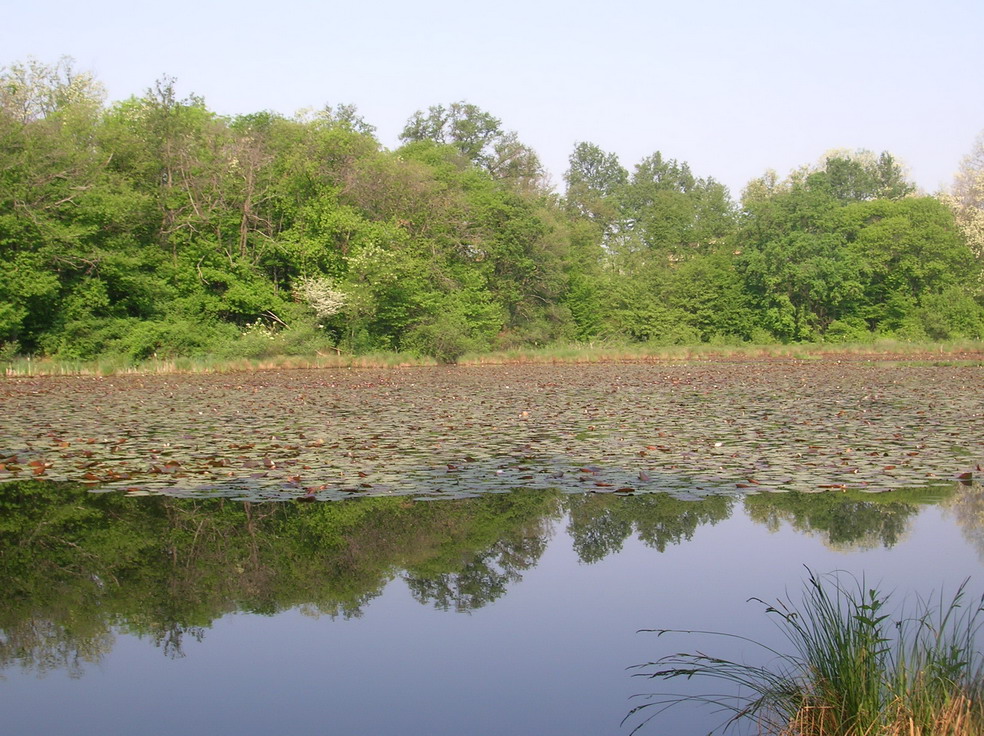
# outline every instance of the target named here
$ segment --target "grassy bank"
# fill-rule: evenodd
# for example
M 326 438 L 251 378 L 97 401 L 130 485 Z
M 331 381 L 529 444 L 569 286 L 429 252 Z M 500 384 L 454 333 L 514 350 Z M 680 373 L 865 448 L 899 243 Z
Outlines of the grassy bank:
M 465 364 L 552 363 L 656 361 L 743 360 L 812 360 L 829 358 L 851 360 L 926 360 L 930 361 L 969 360 L 984 362 L 984 341 L 954 341 L 942 343 L 913 343 L 885 339 L 874 342 L 852 344 L 810 343 L 757 345 L 753 344 L 725 345 L 707 344 L 674 346 L 626 345 L 610 345 L 603 343 L 584 343 L 466 355 L 460 362 Z
M 532 348 L 466 354 L 458 361 L 458 365 L 486 365 L 579 363 L 741 360 L 821 360 L 894 361 L 939 363 L 968 362 L 984 364 L 984 341 L 956 341 L 941 343 L 921 343 L 881 340 L 875 342 L 848 344 L 815 343 L 807 344 L 654 346 L 643 344 L 574 343 Z M 107 356 L 93 361 L 69 361 L 50 358 L 16 357 L 1 364 L 3 375 L 10 376 L 208 373 L 248 371 L 335 368 L 391 368 L 438 365 L 434 358 L 406 353 L 379 352 L 362 355 L 339 353 L 319 353 L 312 355 L 276 355 L 248 358 L 230 358 L 211 356 L 181 357 L 135 362 L 120 356 Z

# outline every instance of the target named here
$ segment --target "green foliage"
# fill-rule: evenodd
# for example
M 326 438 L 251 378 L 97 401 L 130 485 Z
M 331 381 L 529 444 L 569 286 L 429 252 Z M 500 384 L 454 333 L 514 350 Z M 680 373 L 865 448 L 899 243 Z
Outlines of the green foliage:
M 901 165 L 886 151 L 877 156 L 868 151 L 861 150 L 852 153 L 839 151 L 826 156 L 822 170 L 810 176 L 811 186 L 826 189 L 839 201 L 848 202 L 880 199 L 899 200 L 914 193 L 915 187 L 907 181 Z
M 831 332 L 830 341 L 865 339 L 865 333 L 894 333 L 903 337 L 940 339 L 966 331 L 973 333 L 977 320 L 971 295 L 980 267 L 955 227 L 952 216 L 938 200 L 926 197 L 863 200 L 837 197 L 818 173 L 792 183 L 787 190 L 749 202 L 745 224 L 737 237 L 741 252 L 738 266 L 763 325 L 782 341 L 811 340 Z M 945 311 L 928 331 L 922 301 L 932 302 L 943 292 L 966 297 L 955 300 L 963 306 L 956 312 Z
M 565 200 L 567 207 L 580 217 L 584 217 L 597 226 L 609 238 L 617 228 L 618 210 L 625 189 L 628 183 L 628 174 L 614 154 L 606 153 L 595 144 L 582 142 L 577 144 L 569 159 L 570 167 L 565 174 L 567 189 Z
M 462 101 L 453 103 L 446 107 L 442 105 L 431 106 L 426 114 L 418 110 L 408 121 L 400 137 L 406 143 L 428 140 L 451 146 L 457 150 L 465 160 L 481 168 L 494 178 L 524 188 L 537 187 L 543 177 L 543 170 L 538 158 L 532 150 L 520 142 L 516 133 L 504 131 L 501 127 L 501 121 L 474 105 Z
M 674 160 L 665 160 L 659 151 L 639 162 L 629 184 L 622 191 L 621 202 L 622 214 L 637 239 L 648 249 L 679 258 L 704 249 L 732 231 L 734 223 L 733 207 L 726 189 L 712 179 L 699 179 L 692 174 L 688 165 Z
M 867 324 L 861 317 L 849 316 L 842 319 L 835 319 L 828 325 L 824 335 L 824 341 L 832 343 L 863 343 L 873 341 L 874 337 Z
M 233 326 L 218 322 L 204 324 L 187 318 L 174 318 L 161 321 L 138 321 L 125 333 L 118 338 L 114 346 L 114 352 L 119 352 L 134 361 L 144 360 L 150 358 L 168 358 L 206 354 L 225 341 L 233 340 L 238 334 Z
M 926 335 L 931 339 L 939 341 L 955 339 L 962 339 L 984 340 L 984 307 L 970 296 L 967 291 L 954 285 L 936 293 L 925 294 L 920 301 L 920 306 L 916 314 Z
M 439 363 L 454 364 L 466 353 L 487 350 L 502 324 L 501 312 L 489 298 L 482 300 L 481 295 L 470 294 L 464 291 L 458 291 L 437 298 L 427 309 L 428 315 L 410 329 L 403 344 L 404 348 L 435 358 Z
M 749 337 L 756 319 L 740 278 L 730 258 L 719 252 L 686 261 L 673 271 L 665 292 L 666 302 L 684 313 L 686 324 L 697 332 L 698 340 L 706 343 L 715 337 L 731 336 L 743 340 Z
M 590 143 L 578 143 L 570 158 L 566 197 L 547 193 L 537 156 L 491 114 L 463 101 L 418 112 L 407 122 L 399 151 L 384 152 L 353 106 L 335 106 L 291 119 L 267 112 L 222 119 L 198 97 L 180 95 L 173 79 L 162 78 L 143 94 L 104 107 L 99 83 L 64 60 L 49 66 L 33 60 L 0 69 L 0 333 L 0 354 L 37 354 L 75 360 L 118 354 L 129 360 L 155 355 L 257 354 L 322 344 L 314 339 L 260 341 L 246 328 L 259 322 L 290 335 L 316 312 L 303 284 L 331 283 L 343 305 L 319 316 L 326 342 L 352 352 L 409 350 L 451 361 L 465 352 L 599 338 L 662 344 L 757 341 L 854 341 L 883 333 L 909 340 L 979 338 L 982 331 L 981 263 L 968 244 L 965 207 L 958 227 L 948 205 L 914 196 L 900 165 L 888 153 L 833 152 L 818 166 L 794 172 L 782 183 L 773 175 L 748 185 L 740 214 L 720 182 L 693 174 L 688 164 L 655 152 L 628 171 L 615 156 Z M 237 333 L 245 342 L 238 351 L 228 345 Z
M 580 340 L 587 340 L 599 334 L 602 326 L 602 312 L 603 292 L 597 281 L 588 278 L 578 271 L 573 271 L 569 276 L 569 282 L 563 296 L 563 305 L 569 310 L 573 324 L 573 338 Z

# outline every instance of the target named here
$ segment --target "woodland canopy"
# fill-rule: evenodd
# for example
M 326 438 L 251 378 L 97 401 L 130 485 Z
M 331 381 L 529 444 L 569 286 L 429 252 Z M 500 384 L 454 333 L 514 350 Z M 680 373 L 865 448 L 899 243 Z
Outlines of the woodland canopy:
M 396 150 L 386 150 L 353 106 L 343 105 L 289 118 L 269 111 L 223 118 L 196 96 L 180 98 L 171 79 L 162 79 L 142 95 L 106 105 L 99 82 L 65 60 L 49 65 L 32 60 L 0 69 L 0 348 L 0 359 L 27 354 L 79 360 L 114 354 L 131 360 L 186 355 L 253 357 L 274 353 L 405 351 L 452 362 L 465 352 L 592 340 L 664 344 L 870 340 L 881 335 L 905 340 L 984 339 L 984 291 L 980 237 L 984 156 L 968 156 L 953 196 L 921 196 L 891 154 L 839 150 L 782 178 L 771 172 L 749 183 L 737 202 L 723 185 L 657 150 L 628 171 L 615 156 L 586 141 L 574 147 L 563 196 L 552 189 L 536 154 L 491 114 L 461 101 L 412 114 Z

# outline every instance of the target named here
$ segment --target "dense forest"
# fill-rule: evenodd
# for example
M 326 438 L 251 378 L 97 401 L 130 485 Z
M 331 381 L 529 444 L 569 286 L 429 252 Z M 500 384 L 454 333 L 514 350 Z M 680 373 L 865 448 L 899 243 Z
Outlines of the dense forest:
M 116 354 L 131 359 L 205 354 L 232 358 L 281 353 L 404 351 L 452 362 L 465 352 L 597 340 L 659 344 L 869 341 L 881 335 L 911 341 L 984 337 L 984 139 L 964 162 L 950 195 L 922 196 L 889 152 L 837 151 L 782 178 L 771 172 L 748 183 L 737 202 L 721 183 L 658 151 L 629 168 L 594 143 L 580 142 L 571 153 L 564 195 L 552 188 L 534 151 L 490 113 L 463 102 L 434 106 L 409 117 L 396 150 L 386 150 L 354 107 L 343 105 L 291 117 L 263 111 L 229 118 L 213 113 L 199 97 L 179 97 L 173 80 L 164 78 L 140 96 L 107 105 L 98 81 L 63 60 L 51 65 L 30 60 L 0 70 L 0 360 L 23 354 L 76 360 Z

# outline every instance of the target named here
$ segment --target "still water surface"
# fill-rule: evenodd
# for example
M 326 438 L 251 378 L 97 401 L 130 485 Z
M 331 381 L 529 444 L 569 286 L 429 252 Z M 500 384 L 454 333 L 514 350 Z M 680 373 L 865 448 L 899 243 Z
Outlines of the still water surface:
M 751 597 L 798 599 L 806 571 L 845 570 L 902 598 L 954 590 L 966 577 L 979 595 L 984 537 L 984 375 L 978 366 L 887 366 L 822 362 L 683 365 L 532 366 L 11 380 L 0 384 L 0 736 L 105 734 L 427 734 L 627 734 L 624 716 L 655 683 L 632 676 L 631 667 L 676 651 L 703 651 L 757 663 L 762 653 L 717 640 L 657 638 L 638 629 L 681 628 L 732 632 L 777 645 L 780 634 Z M 680 736 L 707 732 L 721 716 L 680 707 L 642 731 Z
M 753 659 L 759 655 L 698 639 L 667 640 L 637 630 L 670 627 L 731 631 L 776 644 L 779 634 L 750 595 L 772 600 L 788 592 L 798 600 L 806 565 L 818 572 L 847 570 L 903 597 L 954 587 L 969 575 L 975 593 L 981 591 L 981 487 L 956 484 L 937 493 L 943 503 L 832 501 L 829 493 L 774 507 L 766 496 L 717 500 L 715 509 L 662 497 L 562 496 L 531 492 L 498 498 L 367 507 L 361 521 L 380 534 L 416 529 L 397 549 L 372 550 L 358 523 L 349 524 L 331 545 L 300 529 L 325 528 L 326 508 L 362 503 L 279 505 L 271 518 L 271 505 L 217 507 L 170 499 L 123 499 L 66 491 L 67 507 L 85 508 L 90 530 L 71 532 L 93 549 L 36 566 L 36 581 L 6 548 L 6 587 L 32 599 L 0 604 L 3 613 L 0 734 L 100 734 L 626 734 L 631 728 L 619 722 L 653 682 L 631 677 L 630 667 L 673 651 L 698 649 Z M 139 570 L 102 556 L 100 524 L 108 518 L 150 544 Z M 642 733 L 705 734 L 721 716 L 682 708 L 649 725 Z M 303 553 L 262 536 L 292 529 L 312 546 L 313 576 Z M 149 577 L 174 593 L 171 609 L 139 593 Z M 225 532 L 206 530 L 201 519 L 233 514 Z M 485 527 L 492 513 L 516 520 L 490 536 Z M 101 628 L 108 634 L 95 652 L 83 644 Z M 214 565 L 227 567 L 228 580 L 207 577 Z M 54 542 L 36 525 L 41 547 L 55 549 Z M 199 540 L 173 532 L 185 522 Z M 210 537 L 219 551 L 207 552 L 198 541 Z M 23 501 L 40 492 L 33 486 L 20 489 Z M 279 588 L 274 577 L 295 579 L 293 585 Z M 397 523 L 369 520 L 401 513 Z M 354 569 L 361 563 L 381 575 Z

